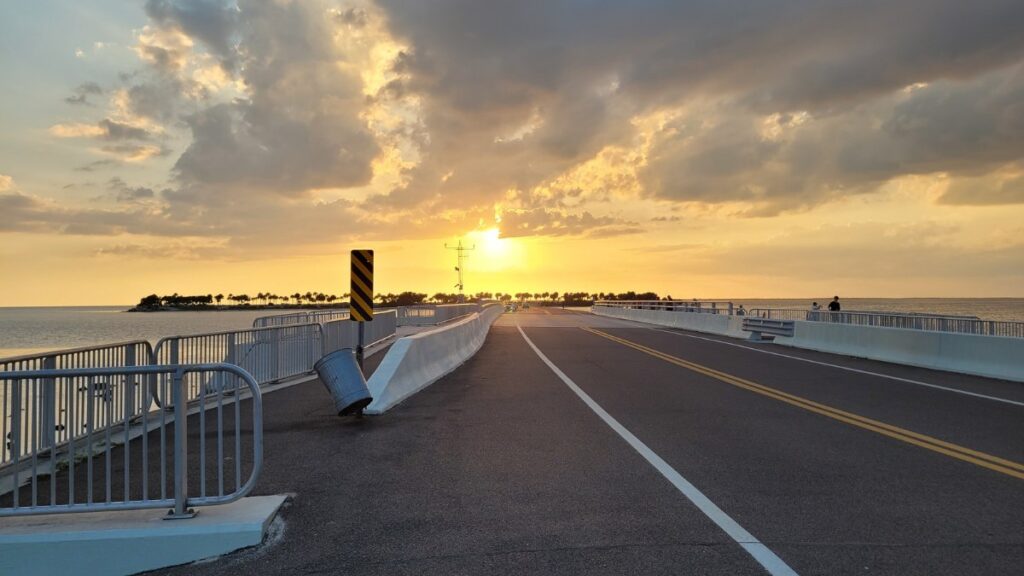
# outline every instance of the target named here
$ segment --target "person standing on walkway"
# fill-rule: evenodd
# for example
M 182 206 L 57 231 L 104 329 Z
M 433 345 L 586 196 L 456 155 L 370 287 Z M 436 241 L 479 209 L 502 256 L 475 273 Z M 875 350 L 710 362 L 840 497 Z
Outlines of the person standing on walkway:
M 821 309 L 821 305 L 818 303 L 813 301 L 811 309 L 813 311 L 820 311 Z
M 841 307 L 838 296 L 834 296 L 834 300 L 829 303 L 828 308 L 829 312 L 837 312 L 841 310 Z

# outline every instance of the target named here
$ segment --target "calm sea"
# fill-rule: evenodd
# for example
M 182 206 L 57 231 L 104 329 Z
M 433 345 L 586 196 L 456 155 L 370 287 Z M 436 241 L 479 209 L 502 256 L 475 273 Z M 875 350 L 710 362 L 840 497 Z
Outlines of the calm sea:
M 160 338 L 166 336 L 244 329 L 250 327 L 254 318 L 275 313 L 267 310 L 191 312 L 136 313 L 123 312 L 129 306 L 108 306 L 104 307 L 0 307 L 0 358 L 38 352 L 130 340 L 145 339 L 155 343 Z M 851 299 L 842 299 L 843 310 L 922 312 L 953 315 L 968 315 L 993 320 L 1024 321 L 1024 298 L 960 299 L 915 298 L 911 299 Z M 813 298 L 772 300 L 738 299 L 733 301 L 748 308 L 790 308 L 809 309 Z M 818 302 L 825 305 L 828 300 L 822 299 Z
M 124 312 L 130 306 L 103 306 L 99 307 L 0 307 L 0 358 L 45 351 L 140 339 L 148 340 L 153 343 L 166 336 L 213 332 L 251 328 L 254 319 L 261 316 L 297 311 L 291 310 L 277 312 L 270 310 L 135 313 Z

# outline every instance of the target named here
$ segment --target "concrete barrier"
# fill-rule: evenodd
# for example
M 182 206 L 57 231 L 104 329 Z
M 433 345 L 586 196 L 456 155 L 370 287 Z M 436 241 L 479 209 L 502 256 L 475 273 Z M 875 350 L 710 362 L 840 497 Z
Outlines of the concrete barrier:
M 368 381 L 368 387 L 374 400 L 364 411 L 368 414 L 380 414 L 452 371 L 474 355 L 483 344 L 491 325 L 503 312 L 502 306 L 492 305 L 465 318 L 429 331 L 398 339 L 391 347 L 380 365 Z
M 741 331 L 742 317 L 722 314 L 636 309 L 601 307 L 593 307 L 594 314 L 689 330 L 706 333 L 742 338 L 748 337 L 749 333 Z
M 1017 338 L 855 325 L 837 323 L 802 321 L 797 320 L 793 338 L 777 337 L 774 342 L 781 345 L 940 370 L 1024 382 L 1024 339 Z M 591 310 L 596 314 L 663 326 L 738 338 L 749 339 L 750 333 L 741 330 L 743 317 L 700 313 L 602 307 L 595 307 Z
M 823 322 L 796 321 L 793 338 L 779 337 L 774 340 L 777 344 L 947 371 L 1024 382 L 1024 339 L 1007 337 L 853 325 Z

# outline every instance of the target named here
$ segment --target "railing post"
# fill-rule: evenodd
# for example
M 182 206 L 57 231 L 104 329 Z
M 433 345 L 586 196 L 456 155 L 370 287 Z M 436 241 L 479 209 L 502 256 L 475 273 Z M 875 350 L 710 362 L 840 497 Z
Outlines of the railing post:
M 270 357 L 271 363 L 270 368 L 271 376 L 270 380 L 276 380 L 280 379 L 279 364 L 281 329 L 274 329 L 272 332 Z
M 125 420 L 124 425 L 127 427 L 131 416 L 134 416 L 135 406 L 135 396 L 134 392 L 135 380 L 133 375 L 129 374 L 125 374 L 123 381 L 124 392 L 123 396 Z M 125 351 L 125 366 L 136 366 L 135 355 L 135 349 L 134 345 L 128 345 Z
M 9 450 L 10 458 L 16 465 L 21 456 L 22 398 L 21 389 L 23 380 L 19 379 L 14 379 L 9 407 L 11 426 L 9 444 Z M 13 492 L 15 500 L 15 505 L 17 505 L 17 498 L 20 491 L 16 489 Z M 17 468 L 15 468 L 15 474 L 17 474 Z
M 55 443 L 56 419 L 56 382 L 54 378 L 44 378 L 42 382 L 41 418 L 37 423 L 33 417 L 33 424 L 39 427 L 40 449 L 44 450 L 52 447 Z M 49 370 L 56 369 L 56 357 L 48 356 L 43 359 L 42 367 Z
M 227 348 L 225 356 L 225 362 L 233 365 L 237 365 L 236 356 L 236 345 L 235 332 L 228 332 L 226 340 L 226 346 Z
M 172 388 L 172 393 L 174 405 L 174 443 L 173 447 L 174 463 L 174 507 L 164 519 L 179 519 L 195 517 L 196 513 L 194 509 L 188 508 L 187 437 L 188 423 L 187 396 L 184 389 L 184 370 L 179 366 L 173 371 Z

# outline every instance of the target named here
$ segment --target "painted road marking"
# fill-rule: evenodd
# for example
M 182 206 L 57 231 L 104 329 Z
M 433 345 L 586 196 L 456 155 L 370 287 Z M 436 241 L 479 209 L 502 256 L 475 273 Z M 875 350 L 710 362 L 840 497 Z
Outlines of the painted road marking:
M 1011 461 L 944 441 L 825 405 L 691 362 L 625 339 L 592 328 L 582 327 L 581 329 L 632 348 L 668 362 L 715 379 L 863 429 L 871 431 L 1004 474 L 1020 479 L 1024 479 L 1024 464 Z
M 698 336 L 670 330 L 658 329 L 652 329 L 656 331 L 679 336 L 708 341 L 771 355 L 839 369 L 848 371 L 936 389 L 994 401 L 1024 407 L 1024 402 L 986 395 L 963 390 L 895 376 L 814 360 L 789 355 L 711 338 Z
M 538 356 L 582 401 L 672 484 L 703 513 L 724 531 L 773 576 L 797 576 L 797 573 L 772 551 L 729 516 L 697 488 L 609 414 L 552 362 L 527 336 L 518 322 L 517 328 L 524 339 Z

